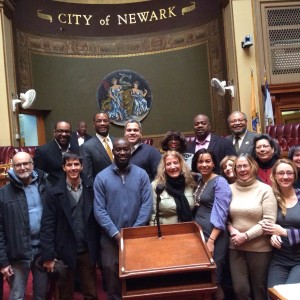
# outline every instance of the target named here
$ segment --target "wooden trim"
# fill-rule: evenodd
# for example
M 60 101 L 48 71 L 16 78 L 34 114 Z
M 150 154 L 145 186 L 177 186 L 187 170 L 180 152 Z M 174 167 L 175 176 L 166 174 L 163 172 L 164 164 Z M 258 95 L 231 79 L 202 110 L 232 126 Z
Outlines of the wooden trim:
M 288 93 L 300 92 L 300 83 L 289 83 L 285 84 L 277 84 L 269 85 L 269 90 L 271 94 Z

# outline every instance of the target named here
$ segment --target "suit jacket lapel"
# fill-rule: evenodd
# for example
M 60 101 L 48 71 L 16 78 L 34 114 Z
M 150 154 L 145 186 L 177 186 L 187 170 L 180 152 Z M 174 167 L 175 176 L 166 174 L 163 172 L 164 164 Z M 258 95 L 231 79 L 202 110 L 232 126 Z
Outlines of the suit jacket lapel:
M 102 143 L 98 138 L 97 136 L 95 140 L 94 139 L 95 147 L 96 151 L 98 151 L 102 157 L 106 159 L 110 164 L 111 162 L 111 160 L 106 151 Z

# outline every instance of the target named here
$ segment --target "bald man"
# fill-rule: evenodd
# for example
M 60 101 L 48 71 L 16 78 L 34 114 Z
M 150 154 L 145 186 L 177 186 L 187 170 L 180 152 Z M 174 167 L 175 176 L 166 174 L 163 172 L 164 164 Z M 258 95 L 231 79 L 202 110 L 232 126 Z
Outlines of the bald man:
M 199 150 L 203 148 L 208 149 L 213 151 L 215 155 L 217 160 L 216 172 L 220 174 L 220 163 L 223 158 L 227 155 L 236 155 L 235 149 L 232 143 L 227 139 L 217 135 L 211 132 L 211 124 L 207 115 L 201 114 L 194 117 L 194 127 L 195 137 L 194 141 L 188 144 L 186 152 L 189 153 L 195 153 Z
M 10 294 L 9 299 L 24 299 L 26 287 L 30 271 L 32 272 L 33 280 L 33 299 L 39 300 L 46 299 L 46 294 L 48 283 L 47 272 L 41 272 L 35 263 L 40 254 L 40 240 L 39 236 L 43 206 L 45 202 L 46 194 L 50 187 L 46 174 L 40 170 L 34 170 L 33 160 L 29 154 L 25 152 L 19 152 L 12 158 L 12 168 L 8 172 L 10 183 L 0 189 L 0 269 L 3 276 L 9 281 L 10 289 Z

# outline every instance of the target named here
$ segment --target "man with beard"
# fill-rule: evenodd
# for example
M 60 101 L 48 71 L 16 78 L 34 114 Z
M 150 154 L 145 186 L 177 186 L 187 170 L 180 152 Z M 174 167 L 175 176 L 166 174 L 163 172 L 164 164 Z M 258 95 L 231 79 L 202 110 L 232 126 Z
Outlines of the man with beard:
M 232 133 L 233 134 L 226 137 L 234 146 L 237 153 L 237 155 L 242 154 L 251 154 L 251 153 L 253 146 L 253 140 L 255 136 L 257 136 L 258 135 L 254 133 L 247 130 L 247 116 L 242 112 L 238 111 L 234 111 L 229 115 L 228 120 L 229 127 Z
M 38 300 L 42 300 L 46 299 L 46 295 L 48 283 L 48 277 L 46 272 L 42 272 L 36 265 L 36 261 L 39 256 L 41 251 L 40 244 L 40 231 L 43 206 L 45 205 L 47 192 L 50 188 L 50 184 L 46 178 L 46 174 L 42 170 L 33 169 L 33 162 L 31 156 L 25 152 L 18 152 L 12 159 L 12 168 L 8 172 L 10 183 L 0 189 L 0 267 L 2 275 L 8 280 L 10 288 L 10 294 L 9 299 L 25 299 L 25 291 L 30 272 L 32 272 L 33 282 L 33 299 Z
M 69 122 L 64 121 L 60 121 L 56 123 L 53 132 L 54 136 L 54 140 L 42 146 L 38 147 L 35 152 L 34 161 L 35 167 L 42 170 L 48 174 L 48 178 L 52 185 L 56 185 L 59 180 L 64 174 L 62 166 L 62 158 L 63 154 L 70 151 L 76 153 L 76 149 L 70 146 L 71 126 Z
M 91 184 L 92 184 L 97 174 L 111 164 L 113 160 L 112 147 L 113 137 L 112 139 L 109 135 L 110 122 L 108 114 L 104 111 L 99 111 L 101 112 L 95 114 L 93 121 L 93 125 L 96 132 L 96 135 L 80 146 L 80 149 L 79 149 L 81 157 L 83 157 L 83 172 L 88 178 Z
M 114 141 L 113 145 L 114 163 L 98 174 L 95 179 L 94 184 L 95 199 L 94 204 L 94 210 L 96 219 L 104 231 L 101 237 L 101 251 L 104 275 L 107 286 L 107 300 L 122 300 L 121 289 L 121 282 L 119 278 L 119 245 L 121 228 L 142 226 L 147 224 L 150 218 L 152 210 L 152 197 L 150 181 L 146 172 L 138 166 L 130 163 L 131 151 L 131 147 L 129 141 L 124 138 L 119 138 Z
M 211 125 L 208 116 L 201 114 L 194 117 L 194 126 L 195 138 L 192 142 L 188 144 L 186 152 L 189 153 L 195 153 L 199 150 L 203 148 L 213 151 L 216 157 L 217 161 L 217 165 L 215 168 L 216 173 L 220 174 L 220 163 L 223 158 L 227 155 L 236 155 L 236 152 L 234 148 L 232 143 L 227 139 L 212 133 L 211 132 Z
M 158 165 L 161 159 L 161 155 L 159 151 L 154 147 L 147 144 L 141 142 L 142 134 L 142 127 L 140 122 L 133 119 L 131 119 L 126 122 L 124 129 L 125 129 L 124 137 L 127 138 L 131 146 L 131 163 L 132 163 L 144 169 L 147 173 L 149 177 L 150 181 L 153 181 L 156 175 Z

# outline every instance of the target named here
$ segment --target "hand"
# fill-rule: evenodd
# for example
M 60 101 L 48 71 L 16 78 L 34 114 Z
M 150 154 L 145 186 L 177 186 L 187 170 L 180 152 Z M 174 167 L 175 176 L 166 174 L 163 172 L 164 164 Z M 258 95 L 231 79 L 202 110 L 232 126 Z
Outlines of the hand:
M 214 252 L 214 241 L 210 239 L 208 239 L 206 244 L 208 248 L 208 249 L 211 253 L 213 256 Z
M 231 226 L 228 226 L 229 231 L 231 236 L 235 235 L 239 233 L 240 233 L 239 230 L 230 225 Z
M 7 266 L 1 269 L 1 272 L 3 276 L 4 277 L 8 278 L 9 277 L 15 274 L 14 273 L 14 272 L 10 264 L 9 266 Z
M 287 230 L 280 226 L 280 225 L 269 222 L 265 222 L 261 224 L 262 226 L 262 228 L 265 234 L 275 235 L 282 236 L 287 236 Z
M 282 241 L 280 236 L 276 235 L 272 235 L 270 239 L 271 245 L 275 248 L 280 249 L 281 247 Z
M 237 232 L 233 233 L 231 233 L 231 239 L 233 243 L 235 246 L 239 246 L 246 242 L 247 238 L 246 240 L 246 234 L 244 233 L 242 233 L 237 230 L 239 232 L 235 233 Z
M 47 270 L 47 272 L 53 272 L 54 270 L 56 259 L 49 261 L 45 261 L 43 264 L 43 268 L 44 266 Z

